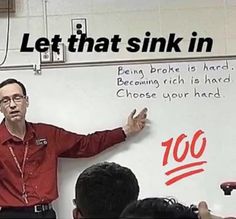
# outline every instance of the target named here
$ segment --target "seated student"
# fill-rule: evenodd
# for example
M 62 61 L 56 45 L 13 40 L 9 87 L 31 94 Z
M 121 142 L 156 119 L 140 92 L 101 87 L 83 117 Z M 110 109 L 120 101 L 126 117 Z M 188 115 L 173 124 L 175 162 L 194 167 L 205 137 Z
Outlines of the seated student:
M 139 193 L 139 187 L 138 182 L 135 176 L 131 170 L 125 167 L 119 165 L 115 163 L 106 162 L 93 165 L 82 172 L 79 176 L 76 183 L 75 192 L 75 197 L 74 202 L 76 206 L 73 212 L 74 219 L 85 218 L 114 218 L 112 219 L 118 218 L 122 211 L 127 205 L 133 201 L 137 200 Z
M 177 202 L 175 199 L 171 198 L 146 198 L 146 199 L 135 201 L 128 205 L 121 214 L 120 217 L 122 219 L 135 219 L 139 218 L 158 219 L 198 219 L 198 215 L 194 211 L 192 208 L 183 205 Z
M 120 216 L 120 219 L 135 219 L 139 218 L 150 219 L 202 219 L 224 219 L 221 217 L 219 217 L 211 214 L 205 201 L 204 203 L 203 201 L 199 203 L 198 208 L 194 208 L 185 206 L 179 203 L 174 199 L 164 198 L 146 198 L 146 199 L 135 201 L 128 205 L 123 211 Z
M 203 201 L 199 203 L 198 206 L 198 212 L 199 212 L 198 214 L 200 219 L 236 219 L 235 217 L 223 217 L 225 218 L 217 216 L 211 214 L 206 202 Z

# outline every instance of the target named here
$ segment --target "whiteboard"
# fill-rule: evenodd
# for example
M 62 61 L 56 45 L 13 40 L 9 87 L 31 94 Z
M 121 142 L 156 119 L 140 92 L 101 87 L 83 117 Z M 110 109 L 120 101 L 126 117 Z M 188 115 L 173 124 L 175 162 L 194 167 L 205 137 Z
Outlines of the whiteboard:
M 225 216 L 236 216 L 235 206 L 236 192 L 232 192 L 232 196 L 224 196 L 223 192 L 219 187 L 222 182 L 235 180 L 236 168 L 235 144 L 236 140 L 235 132 L 236 128 L 236 87 L 235 83 L 236 65 L 236 60 L 221 60 L 211 61 L 190 61 L 178 62 L 137 64 L 133 65 L 120 64 L 107 66 L 43 69 L 42 75 L 35 75 L 31 70 L 2 72 L 0 76 L 1 81 L 11 76 L 23 82 L 27 88 L 30 104 L 27 114 L 27 121 L 50 123 L 71 131 L 86 134 L 99 130 L 116 128 L 124 125 L 130 112 L 135 108 L 139 111 L 144 107 L 149 108 L 147 126 L 141 133 L 114 147 L 108 149 L 93 158 L 73 159 L 61 159 L 58 167 L 60 197 L 54 204 L 59 219 L 71 218 L 72 214 L 75 182 L 80 172 L 92 164 L 103 161 L 112 161 L 131 168 L 136 175 L 140 185 L 140 198 L 159 196 L 170 196 L 175 197 L 184 204 L 196 204 L 201 200 L 207 201 L 213 213 Z

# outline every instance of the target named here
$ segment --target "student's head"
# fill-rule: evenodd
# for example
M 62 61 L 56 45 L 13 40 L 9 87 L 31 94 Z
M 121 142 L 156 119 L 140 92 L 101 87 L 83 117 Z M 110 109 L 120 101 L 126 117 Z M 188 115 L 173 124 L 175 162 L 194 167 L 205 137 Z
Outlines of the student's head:
M 118 218 L 123 209 L 130 203 L 138 198 L 139 191 L 139 187 L 138 182 L 134 174 L 129 168 L 121 166 L 115 163 L 104 162 L 93 165 L 82 172 L 79 176 L 76 183 L 75 192 L 75 200 L 76 208 L 73 213 L 75 218 Z
M 26 92 L 25 86 L 20 82 L 15 79 L 8 79 L 0 83 L 0 110 L 3 114 L 7 122 L 16 122 L 20 120 L 24 120 L 25 118 L 26 110 L 28 106 L 28 98 Z
M 123 211 L 120 216 L 120 219 L 135 219 L 139 218 L 146 219 L 198 219 L 198 217 L 196 213 L 194 213 L 193 209 L 189 207 L 183 205 L 179 203 L 174 199 L 164 198 L 146 198 L 146 199 L 135 201 L 128 205 Z

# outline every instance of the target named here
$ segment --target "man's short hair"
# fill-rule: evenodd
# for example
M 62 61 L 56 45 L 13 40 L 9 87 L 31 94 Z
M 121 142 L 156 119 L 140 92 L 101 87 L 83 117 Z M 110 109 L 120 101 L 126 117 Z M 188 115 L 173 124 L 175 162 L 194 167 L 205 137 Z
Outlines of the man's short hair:
M 77 179 L 75 191 L 76 197 L 75 201 L 77 208 L 82 216 L 88 218 L 118 218 L 123 209 L 130 203 L 138 198 L 139 192 L 139 187 L 138 182 L 133 172 L 129 168 L 118 165 L 120 164 L 106 162 L 93 165 L 82 172 Z
M 10 78 L 8 79 L 7 79 L 0 83 L 0 88 L 1 88 L 9 84 L 14 84 L 15 83 L 19 85 L 21 87 L 23 95 L 26 96 L 27 94 L 26 93 L 26 89 L 24 85 L 19 81 L 15 80 L 17 79 Z
M 171 198 L 146 198 L 146 199 L 135 201 L 129 204 L 123 211 L 120 216 L 120 219 L 136 219 L 140 218 L 147 219 L 198 219 L 198 216 L 194 208 L 185 206 L 185 205 L 178 203 L 175 199 Z

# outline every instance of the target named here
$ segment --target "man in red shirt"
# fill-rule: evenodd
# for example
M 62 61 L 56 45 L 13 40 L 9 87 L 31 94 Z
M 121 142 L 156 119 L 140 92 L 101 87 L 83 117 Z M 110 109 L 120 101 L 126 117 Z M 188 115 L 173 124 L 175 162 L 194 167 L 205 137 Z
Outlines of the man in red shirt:
M 89 157 L 94 155 L 113 145 L 124 141 L 127 136 L 137 133 L 144 128 L 146 120 L 147 108 L 143 109 L 135 118 L 135 110 L 129 115 L 127 124 L 123 127 L 112 130 L 101 131 L 86 135 L 76 134 L 51 125 L 39 123 L 30 123 L 25 120 L 26 111 L 29 104 L 25 86 L 20 82 L 14 79 L 7 79 L 0 84 L 0 111 L 4 114 L 4 119 L 0 125 L 0 218 L 57 218 L 53 209 L 50 203 L 58 197 L 57 184 L 57 157 Z

